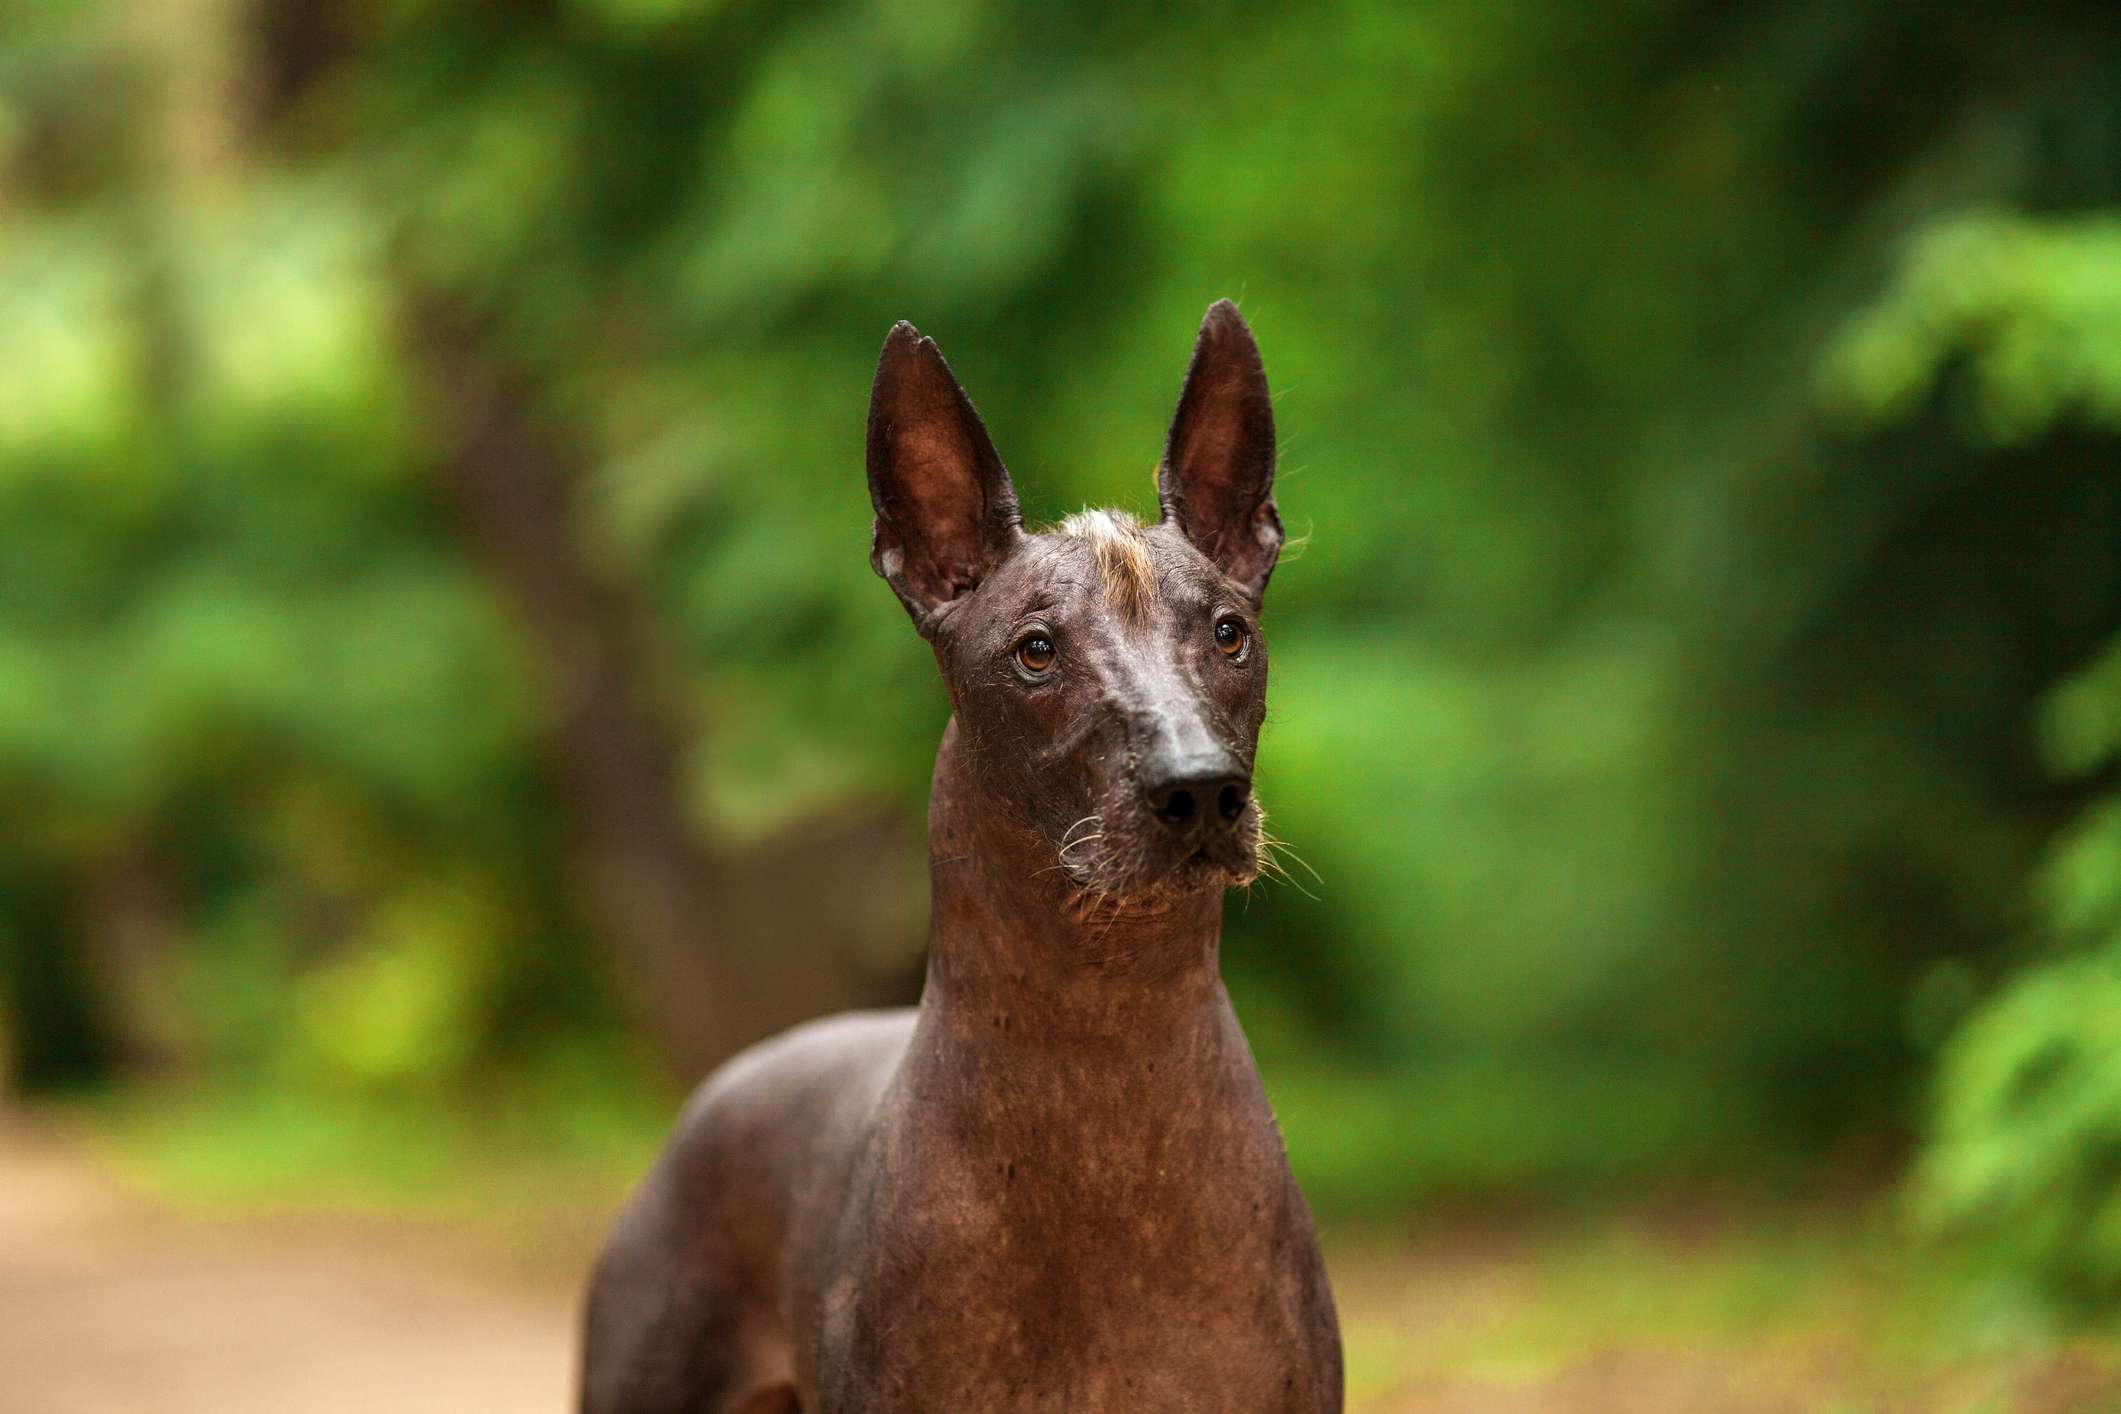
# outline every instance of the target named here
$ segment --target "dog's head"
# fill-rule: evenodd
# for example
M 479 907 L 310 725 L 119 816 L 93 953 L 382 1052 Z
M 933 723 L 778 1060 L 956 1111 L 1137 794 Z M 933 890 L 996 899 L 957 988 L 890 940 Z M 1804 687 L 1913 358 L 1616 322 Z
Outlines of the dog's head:
M 876 513 L 872 561 L 934 647 L 950 692 L 968 783 L 1051 849 L 1055 877 L 1090 895 L 1119 899 L 1248 883 L 1257 873 L 1262 814 L 1251 793 L 1252 766 L 1265 703 L 1266 647 L 1259 625 L 1260 601 L 1284 537 L 1272 495 L 1275 437 L 1269 392 L 1255 341 L 1234 306 L 1219 301 L 1204 319 L 1157 475 L 1161 520 L 1146 528 L 1121 511 L 1085 511 L 1044 532 L 1024 530 L 1010 479 L 971 403 L 933 342 L 902 322 L 886 339 L 874 385 L 868 428 L 868 476 Z

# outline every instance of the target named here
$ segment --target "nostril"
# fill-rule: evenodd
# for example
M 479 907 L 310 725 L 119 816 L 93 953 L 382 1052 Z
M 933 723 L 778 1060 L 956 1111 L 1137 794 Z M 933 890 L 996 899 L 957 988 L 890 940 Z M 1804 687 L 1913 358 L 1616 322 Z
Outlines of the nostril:
M 1167 824 L 1189 832 L 1201 824 L 1233 824 L 1243 816 L 1249 802 L 1249 782 L 1241 778 L 1209 777 L 1180 785 L 1168 786 L 1149 792 L 1147 802 L 1153 814 Z

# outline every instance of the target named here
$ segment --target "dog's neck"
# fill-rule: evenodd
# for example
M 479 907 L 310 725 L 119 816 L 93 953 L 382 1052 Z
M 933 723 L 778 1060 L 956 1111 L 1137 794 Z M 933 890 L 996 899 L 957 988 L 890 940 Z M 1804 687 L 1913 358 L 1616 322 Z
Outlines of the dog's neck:
M 961 1024 L 983 1025 L 1031 1039 L 1048 1033 L 1075 1037 L 1157 1034 L 1158 1028 L 1226 1005 L 1219 975 L 1220 888 L 1194 889 L 1131 902 L 1087 895 L 1066 881 L 1052 849 L 1004 803 L 983 797 L 970 769 L 970 753 L 954 719 L 945 732 L 933 782 L 929 823 L 932 902 L 928 982 L 923 1005 Z

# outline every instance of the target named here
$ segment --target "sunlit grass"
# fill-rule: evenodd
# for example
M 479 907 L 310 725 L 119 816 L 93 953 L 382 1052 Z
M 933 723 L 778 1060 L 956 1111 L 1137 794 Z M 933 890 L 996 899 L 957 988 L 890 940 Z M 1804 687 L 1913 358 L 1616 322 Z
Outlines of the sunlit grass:
M 643 1075 L 600 1063 L 548 1066 L 465 1094 L 411 1093 L 396 1095 L 271 1087 L 131 1091 L 102 1101 L 78 1115 L 94 1147 L 129 1185 L 164 1204 L 212 1218 L 344 1216 L 424 1222 L 468 1231 L 518 1251 L 576 1262 L 631 1185 L 645 1171 L 671 1122 L 678 1098 Z

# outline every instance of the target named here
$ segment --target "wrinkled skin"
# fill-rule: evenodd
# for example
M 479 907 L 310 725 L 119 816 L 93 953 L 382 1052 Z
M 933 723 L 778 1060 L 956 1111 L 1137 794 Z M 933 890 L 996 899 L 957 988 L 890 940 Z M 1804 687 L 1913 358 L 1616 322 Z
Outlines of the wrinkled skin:
M 868 462 L 878 517 L 873 561 L 933 646 L 953 702 L 930 801 L 932 912 L 928 979 L 919 1009 L 830 1018 L 742 1054 L 701 1086 L 667 1151 L 619 1220 L 589 1293 L 582 1407 L 591 1414 L 816 1414 L 1135 1410 L 1324 1414 L 1342 1409 L 1338 1327 L 1310 1219 L 1218 971 L 1221 892 L 1256 873 L 1261 818 L 1248 786 L 1264 706 L 1266 654 L 1256 615 L 1282 537 L 1271 494 L 1274 429 L 1256 348 L 1233 308 L 1219 303 L 1205 320 L 1158 480 L 1164 520 L 1143 532 L 1109 520 L 1062 532 L 1024 533 L 1005 470 L 935 346 L 902 324 L 886 343 L 872 404 Z

